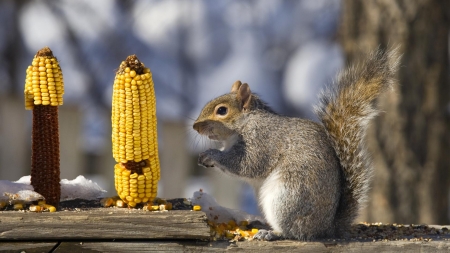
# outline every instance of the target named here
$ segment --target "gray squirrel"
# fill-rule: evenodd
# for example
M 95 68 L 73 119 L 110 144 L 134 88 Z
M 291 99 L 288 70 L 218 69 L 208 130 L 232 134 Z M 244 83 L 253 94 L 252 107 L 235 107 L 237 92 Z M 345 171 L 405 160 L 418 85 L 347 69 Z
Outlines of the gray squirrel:
M 206 104 L 192 127 L 199 133 L 223 144 L 221 149 L 209 149 L 199 155 L 198 164 L 205 167 L 213 167 L 227 174 L 242 179 L 254 187 L 262 213 L 273 230 L 260 230 L 253 238 L 265 240 L 275 240 L 281 238 L 303 240 L 345 236 L 366 199 L 372 171 L 364 139 L 369 122 L 378 112 L 374 102 L 381 93 L 393 87 L 399 62 L 399 57 L 396 49 L 388 51 L 377 50 L 368 56 L 363 64 L 352 66 L 340 73 L 335 82 L 321 93 L 319 105 L 314 108 L 321 123 L 299 118 L 287 117 L 277 114 L 256 95 L 252 93 L 248 84 L 237 81 L 232 85 L 231 92 L 216 98 Z

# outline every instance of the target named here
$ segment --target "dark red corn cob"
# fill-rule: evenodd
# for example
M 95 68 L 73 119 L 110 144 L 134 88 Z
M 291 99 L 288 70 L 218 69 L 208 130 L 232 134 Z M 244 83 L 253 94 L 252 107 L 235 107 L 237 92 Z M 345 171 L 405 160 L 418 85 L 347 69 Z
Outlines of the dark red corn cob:
M 60 198 L 60 164 L 59 141 L 58 114 L 58 106 L 42 105 L 35 105 L 33 111 L 32 145 L 31 181 L 31 184 L 34 188 L 35 191 L 44 196 L 46 203 L 54 206 L 57 208 Z
M 57 208 L 59 203 L 61 191 L 60 184 L 60 164 L 58 114 L 58 106 L 63 104 L 64 83 L 61 70 L 58 63 L 51 50 L 47 46 L 37 52 L 31 65 L 27 68 L 27 73 L 24 92 L 25 98 L 25 108 L 28 110 L 33 110 L 32 145 L 31 184 L 36 192 L 44 196 L 46 203 Z

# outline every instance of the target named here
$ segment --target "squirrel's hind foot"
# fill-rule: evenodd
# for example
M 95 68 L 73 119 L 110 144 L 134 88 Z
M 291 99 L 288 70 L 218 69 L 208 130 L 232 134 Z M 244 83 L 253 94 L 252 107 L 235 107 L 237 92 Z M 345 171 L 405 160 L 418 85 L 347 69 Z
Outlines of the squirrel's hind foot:
M 261 229 L 252 237 L 255 239 L 267 241 L 274 241 L 283 239 L 281 233 L 276 232 L 272 230 Z

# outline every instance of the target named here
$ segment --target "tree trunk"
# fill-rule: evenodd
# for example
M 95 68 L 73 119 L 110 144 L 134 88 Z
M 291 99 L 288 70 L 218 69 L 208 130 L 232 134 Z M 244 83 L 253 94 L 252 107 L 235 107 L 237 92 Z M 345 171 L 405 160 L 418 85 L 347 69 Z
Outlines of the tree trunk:
M 369 52 L 379 47 L 383 49 L 397 47 L 402 55 L 401 65 L 398 75 L 399 85 L 394 92 L 390 92 L 380 99 L 381 114 L 373 123 L 368 135 L 368 147 L 372 154 L 375 173 L 367 207 L 360 218 L 370 221 L 409 223 L 449 224 L 450 143 L 450 121 L 449 110 L 450 102 L 449 53 L 450 1 L 428 0 L 371 0 L 367 1 L 345 0 L 344 3 L 340 31 L 340 38 L 348 63 L 359 59 Z

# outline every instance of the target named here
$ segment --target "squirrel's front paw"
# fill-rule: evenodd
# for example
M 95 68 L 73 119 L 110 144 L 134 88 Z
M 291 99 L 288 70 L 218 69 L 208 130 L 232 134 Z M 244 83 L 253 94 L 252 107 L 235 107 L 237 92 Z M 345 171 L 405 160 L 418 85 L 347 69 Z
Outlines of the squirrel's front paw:
M 200 165 L 207 168 L 212 167 L 214 167 L 214 161 L 211 156 L 212 154 L 212 150 L 208 150 L 204 152 L 199 154 L 198 163 L 198 165 Z

